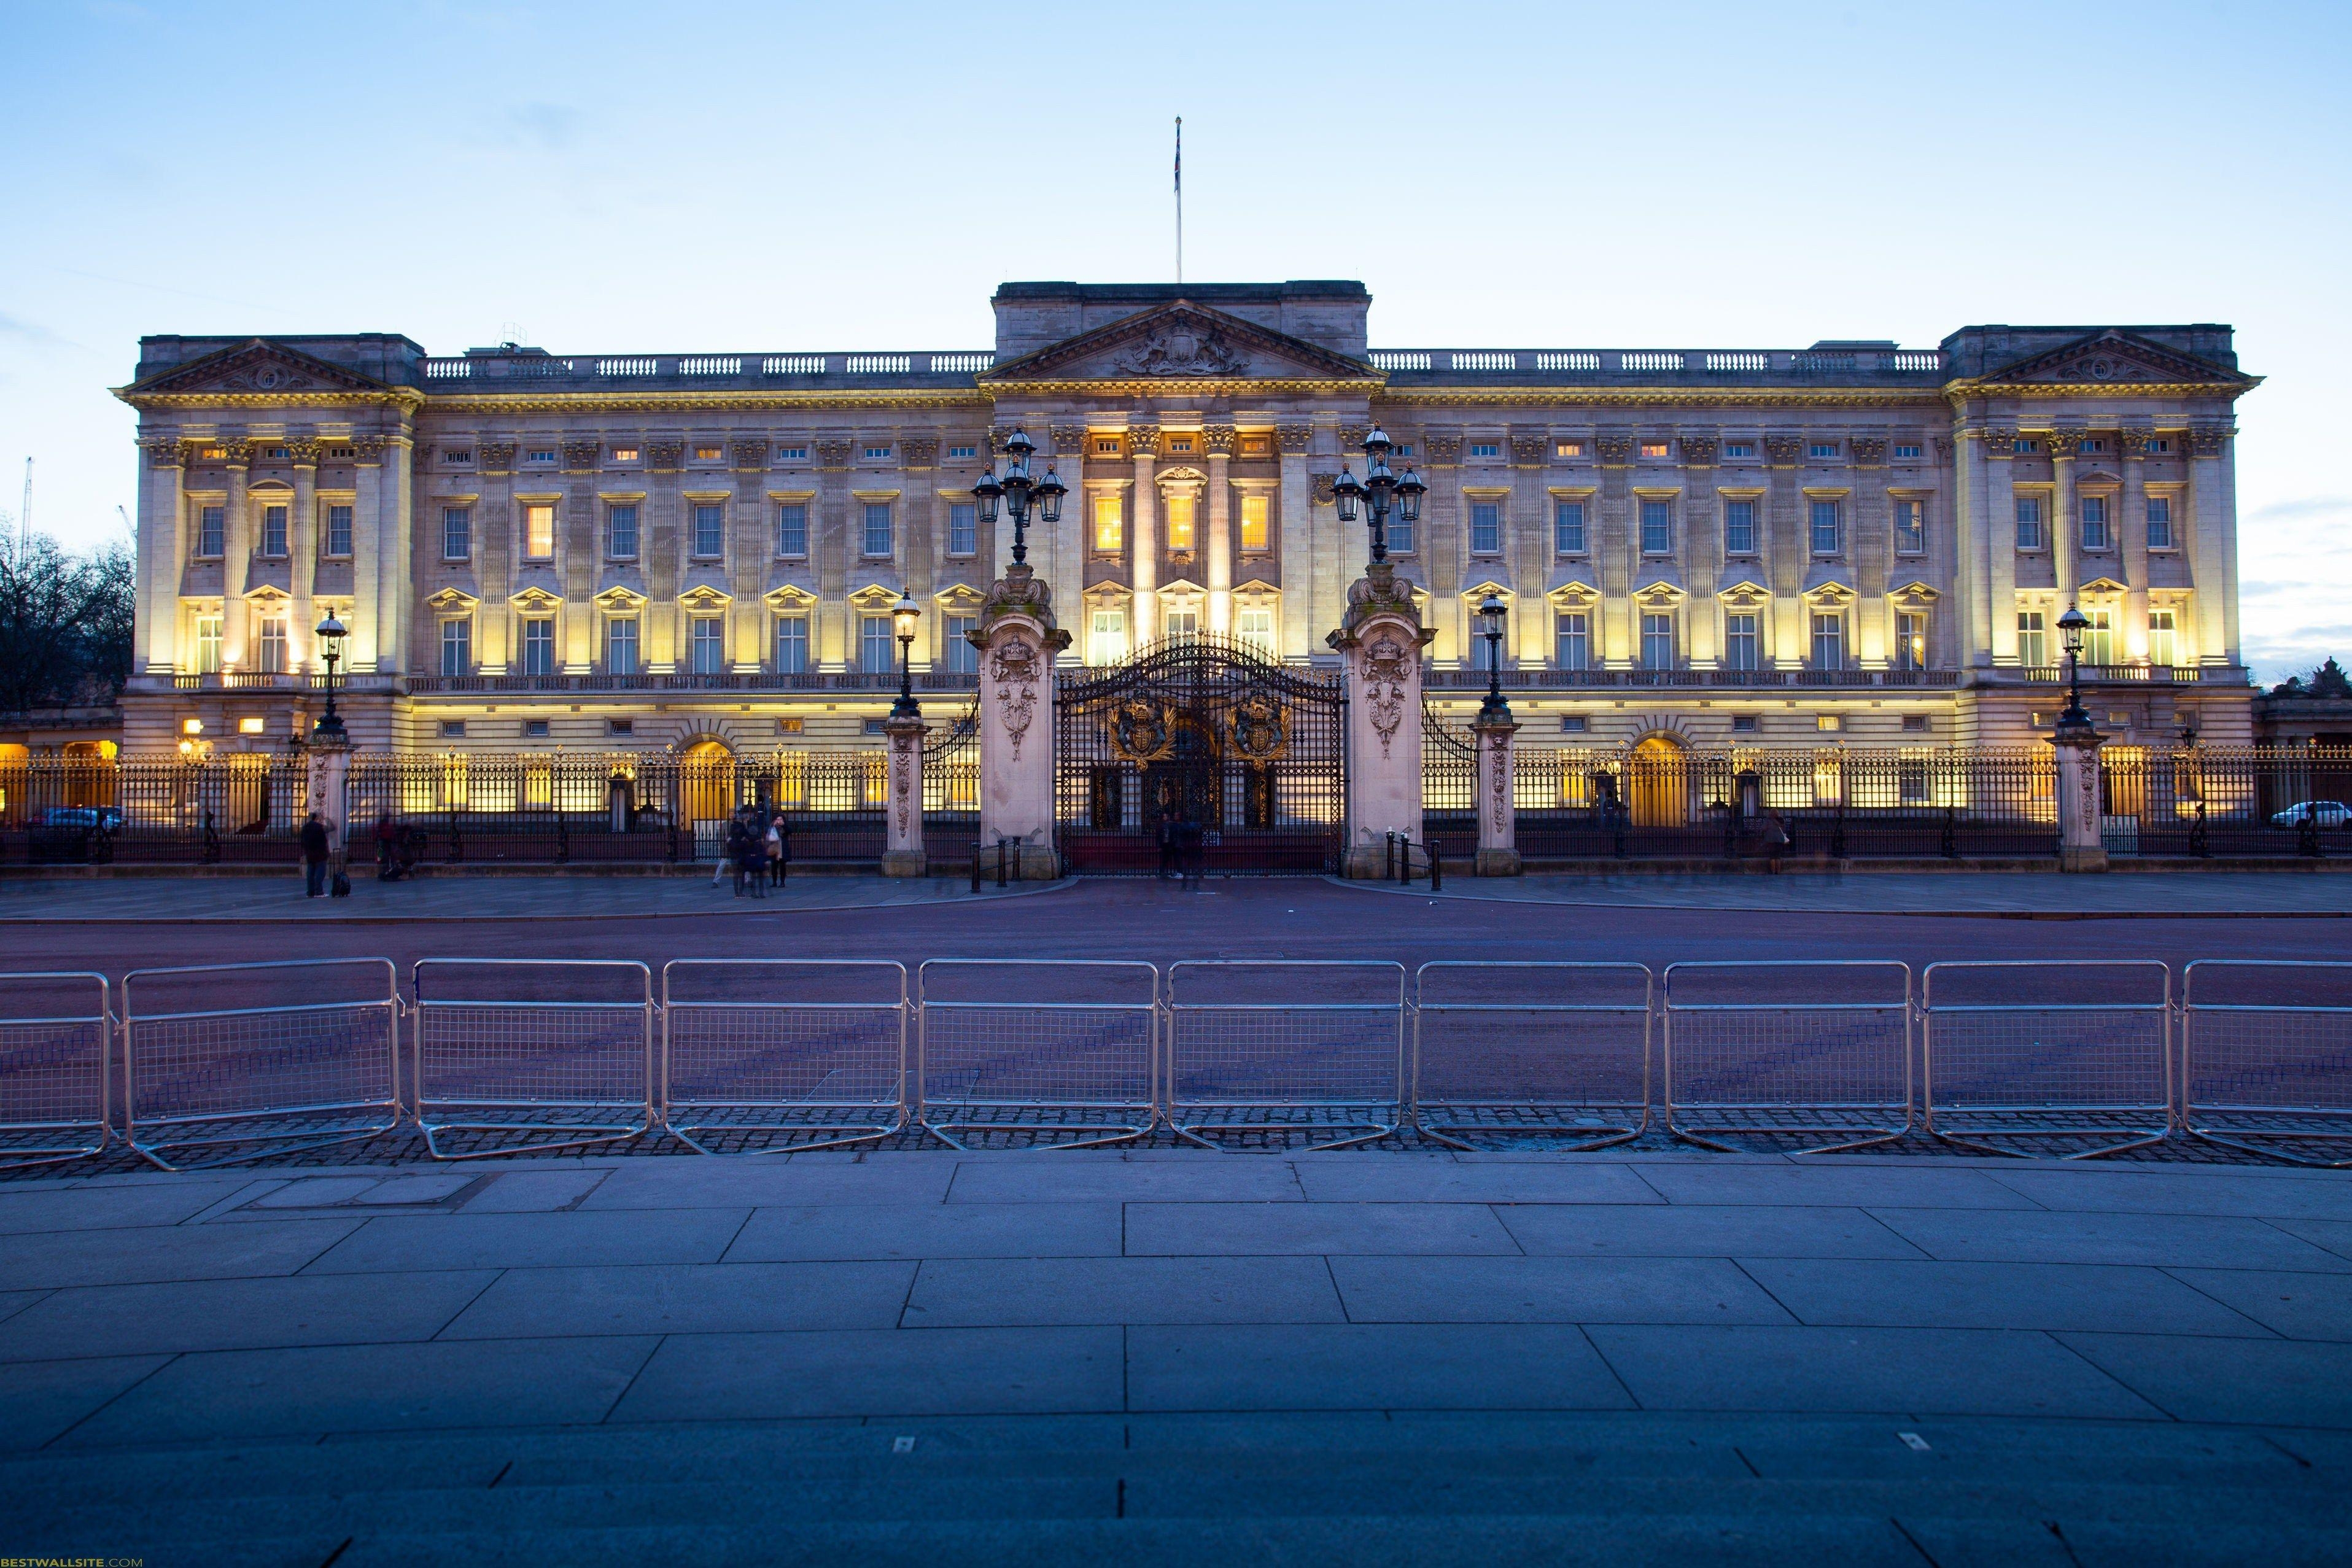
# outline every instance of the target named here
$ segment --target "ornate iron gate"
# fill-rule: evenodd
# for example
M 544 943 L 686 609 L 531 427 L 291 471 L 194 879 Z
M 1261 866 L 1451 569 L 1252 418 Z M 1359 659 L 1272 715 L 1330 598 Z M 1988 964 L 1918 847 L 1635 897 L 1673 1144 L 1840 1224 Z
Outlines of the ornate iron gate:
M 1344 700 L 1339 676 L 1276 663 L 1250 646 L 1211 636 L 1157 644 L 1116 668 L 1063 678 L 1057 689 L 1057 830 L 1064 861 L 1075 873 L 1151 875 L 1171 862 L 1162 855 L 1163 839 L 1184 843 L 1199 829 L 1202 869 L 1215 874 L 1317 874 L 1339 869 L 1345 815 Z

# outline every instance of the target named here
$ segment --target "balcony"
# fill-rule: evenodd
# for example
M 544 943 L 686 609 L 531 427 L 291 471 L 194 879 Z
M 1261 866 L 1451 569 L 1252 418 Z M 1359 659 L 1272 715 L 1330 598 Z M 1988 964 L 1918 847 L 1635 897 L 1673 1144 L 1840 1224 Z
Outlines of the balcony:
M 1455 384 L 1483 381 L 1567 384 L 1887 384 L 1932 387 L 1945 381 L 1945 369 L 1940 350 L 1905 350 L 1876 346 L 1804 350 L 1635 350 L 1374 349 L 1368 358 L 1398 386 Z
M 2080 677 L 2084 683 L 2195 684 L 2245 685 L 2247 674 L 2242 668 L 2229 666 L 2157 666 L 2128 664 L 2085 664 L 2080 666 Z M 2069 678 L 2064 665 L 1997 668 L 1992 678 L 2038 684 L 2064 685 Z
M 492 695 L 585 693 L 682 693 L 707 692 L 772 694 L 818 692 L 894 694 L 899 686 L 897 673 L 836 672 L 780 673 L 761 671 L 718 674 L 651 674 L 620 675 L 596 672 L 545 676 L 520 675 L 422 676 L 409 678 L 406 688 L 415 695 Z M 913 688 L 919 693 L 970 693 L 977 690 L 977 674 L 917 670 Z
M 1722 669 L 1597 669 L 1506 668 L 1501 684 L 1510 691 L 1598 689 L 1956 689 L 1960 682 L 1958 670 L 1836 669 L 1726 670 Z M 1489 682 L 1486 670 L 1458 668 L 1429 670 L 1423 682 L 1431 691 L 1483 691 Z
M 169 678 L 172 689 L 183 692 L 310 692 L 324 694 L 327 679 L 323 672 L 275 672 L 226 671 L 204 673 L 176 672 Z M 388 673 L 337 674 L 334 688 L 339 694 L 350 692 L 387 692 L 396 689 L 398 678 Z
M 880 387 L 886 385 L 971 385 L 973 377 L 993 366 L 992 351 L 878 353 L 799 353 L 560 356 L 539 353 L 482 353 L 423 360 L 420 372 L 428 392 L 447 396 L 565 390 L 676 391 Z

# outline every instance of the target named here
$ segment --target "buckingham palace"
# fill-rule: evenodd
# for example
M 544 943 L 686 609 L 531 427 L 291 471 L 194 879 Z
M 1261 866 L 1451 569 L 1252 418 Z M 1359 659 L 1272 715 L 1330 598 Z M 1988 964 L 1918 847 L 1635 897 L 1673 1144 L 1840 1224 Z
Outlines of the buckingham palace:
M 878 731 L 901 678 L 893 607 L 916 605 L 913 689 L 953 703 L 975 686 L 974 618 L 1012 542 L 977 492 L 1011 431 L 1024 430 L 1069 497 L 1053 524 L 1030 528 L 1029 556 L 1071 636 L 1065 665 L 1113 666 L 1160 642 L 1214 637 L 1299 666 L 1321 665 L 1367 554 L 1364 526 L 1343 521 L 1333 490 L 1373 427 L 1428 488 L 1418 520 L 1390 523 L 1387 546 L 1422 601 L 1432 711 L 1468 716 L 1487 684 L 1490 646 L 1529 745 L 1615 746 L 1660 733 L 1698 745 L 2016 745 L 2040 738 L 2065 698 L 2058 616 L 2083 610 L 2084 702 L 2115 740 L 2252 739 L 2238 617 L 2233 405 L 2249 389 L 2225 325 L 1963 327 L 1932 349 L 1844 339 L 1792 350 L 1371 348 L 1369 291 L 1352 280 L 1268 284 L 1002 285 L 992 350 L 596 354 L 505 344 L 438 357 L 400 334 L 146 338 L 123 398 L 141 416 L 136 651 L 123 705 L 128 754 L 279 749 L 315 721 L 322 669 L 311 628 L 331 613 L 348 627 L 338 694 L 356 747 L 381 752 L 754 752 L 854 745 Z M 1508 611 L 1499 646 L 1472 625 L 1490 597 Z

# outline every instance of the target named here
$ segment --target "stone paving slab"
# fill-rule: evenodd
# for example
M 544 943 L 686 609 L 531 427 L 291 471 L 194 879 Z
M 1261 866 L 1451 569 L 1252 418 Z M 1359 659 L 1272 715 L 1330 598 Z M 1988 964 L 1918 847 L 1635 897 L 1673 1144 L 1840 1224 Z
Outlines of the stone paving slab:
M 1107 1411 L 1121 1409 L 1124 1331 L 1117 1327 L 1034 1327 L 675 1336 L 666 1341 L 614 1412 L 614 1419 L 635 1421 L 729 1418 Z
M 2352 1276 L 2229 1269 L 2175 1268 L 2168 1271 L 2178 1279 L 2285 1338 L 2352 1342 Z
M 2000 1263 L 1821 1258 L 1743 1258 L 1739 1267 L 1799 1321 L 1818 1326 L 1874 1325 L 1964 1329 L 2104 1330 L 2127 1321 L 2136 1331 L 2269 1337 L 2259 1321 L 2231 1310 L 2191 1284 L 2152 1268 L 2092 1264 Z
M 1496 1206 L 1495 1213 L 1522 1250 L 1529 1254 L 1748 1258 L 1924 1258 L 1927 1255 L 1868 1212 L 1852 1207 L 1663 1203 L 1656 1205 L 1620 1205 L 1531 1204 Z
M 2255 1217 L 2100 1212 L 1910 1210 L 1874 1209 L 1883 1223 L 1937 1258 L 2292 1269 L 2327 1272 L 2352 1272 L 2352 1260 L 2297 1237 L 2281 1226 Z
M 729 1262 L 793 1259 L 923 1258 L 1116 1256 L 1121 1250 L 1121 1205 L 1112 1200 L 1080 1200 L 1060 1205 L 971 1203 L 779 1206 L 758 1209 L 725 1254 Z
M 1328 1261 L 1350 1320 L 1358 1322 L 1475 1323 L 1790 1323 L 1790 1314 L 1736 1264 L 1724 1258 L 1445 1258 L 1416 1260 L 1406 1269 L 1381 1258 L 1333 1257 Z
M 1418 899 L 1617 908 L 1724 910 L 1764 912 L 1978 915 L 2069 919 L 2089 916 L 2203 917 L 2228 915 L 2336 918 L 2352 915 L 2352 878 L 2342 862 L 2281 862 L 2274 869 L 2114 871 L 2105 876 L 1962 868 L 1928 872 L 1855 868 L 1843 872 L 1641 872 L 1484 879 L 1450 876 L 1440 891 L 1374 882 L 1330 881 L 1351 889 Z
M 175 1352 L 426 1340 L 440 1332 L 499 1278 L 495 1271 L 425 1271 L 406 1273 L 390 1291 L 382 1280 L 363 1276 L 302 1276 L 112 1285 L 60 1289 L 0 1323 L 0 1362 L 38 1361 L 126 1353 Z

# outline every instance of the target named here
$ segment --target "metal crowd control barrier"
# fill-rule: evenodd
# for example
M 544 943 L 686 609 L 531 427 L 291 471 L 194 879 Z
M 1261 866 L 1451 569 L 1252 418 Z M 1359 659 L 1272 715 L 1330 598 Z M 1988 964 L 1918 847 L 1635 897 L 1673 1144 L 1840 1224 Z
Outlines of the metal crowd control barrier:
M 1650 1026 L 1654 977 L 1647 965 L 1632 963 L 1438 961 L 1423 964 L 1414 973 L 1412 1121 L 1422 1135 L 1459 1149 L 1475 1149 L 1465 1136 L 1566 1138 L 1571 1151 L 1593 1150 L 1635 1140 L 1649 1124 Z M 1512 994 L 1541 987 L 1541 999 Z
M 2066 1156 L 2085 1159 L 2144 1146 L 2165 1137 L 2172 1121 L 2169 1067 L 2170 970 L 2162 962 L 2145 960 L 1946 962 L 1928 965 L 1922 984 L 1925 1129 L 1944 1142 L 1981 1152 L 2031 1157 L 1989 1139 L 2105 1139 L 2105 1143 Z
M 1402 1120 L 1405 1077 L 1405 969 L 1401 963 L 1370 961 L 1213 960 L 1179 962 L 1168 971 L 1166 1088 L 1171 1126 L 1180 1139 L 1219 1148 L 1207 1134 L 1349 1133 L 1308 1146 L 1326 1150 L 1371 1141 L 1393 1132 Z M 1320 980 L 1338 1000 L 1292 1001 L 1247 997 L 1256 976 L 1267 976 L 1290 994 Z
M 2326 1168 L 2352 1167 L 2352 1156 L 2332 1158 L 2352 1140 L 2352 963 L 2202 959 L 2187 965 L 2182 984 L 2181 1123 L 2191 1137 L 2253 1153 Z M 2276 1146 L 2281 1141 L 2330 1145 L 2323 1155 Z
M 892 1135 L 905 1127 L 909 997 L 907 966 L 891 961 L 756 960 L 672 960 L 661 971 L 661 1108 L 668 1131 L 698 1152 L 776 1152 L 850 1145 Z M 764 1136 L 776 1139 L 761 1147 L 723 1151 L 713 1145 Z
M 1665 1121 L 1675 1138 L 1719 1151 L 1733 1152 L 1717 1139 L 1724 1135 L 1832 1137 L 1838 1141 L 1801 1151 L 1820 1154 L 1895 1141 L 1912 1130 L 1910 966 L 1894 961 L 1678 962 L 1664 976 Z M 1737 1000 L 1721 1000 L 1718 983 L 1729 979 L 1774 982 Z
M 445 958 L 419 960 L 413 969 L 415 1113 L 433 1157 L 447 1160 L 551 1151 L 639 1136 L 655 1124 L 654 1001 L 650 969 L 638 962 Z M 441 1136 L 455 1132 L 527 1135 L 536 1142 L 457 1152 L 442 1147 Z M 466 992 L 444 996 L 428 990 L 427 975 Z M 601 982 L 611 994 L 583 998 L 574 993 Z
M 1130 961 L 935 959 L 920 963 L 917 974 L 921 1119 L 926 1131 L 957 1150 L 974 1135 L 1019 1134 L 1053 1147 L 1085 1147 L 1127 1142 L 1148 1135 L 1157 1122 L 1157 1031 L 1160 974 L 1154 964 Z
M 135 970 L 124 977 L 122 1026 L 125 1137 L 136 1152 L 163 1170 L 198 1169 L 375 1137 L 397 1129 L 402 1118 L 398 1077 L 398 999 L 396 969 L 388 958 L 352 958 Z M 253 1001 L 254 982 L 276 983 L 286 999 L 263 1005 Z M 177 1151 L 235 1150 L 216 1158 L 190 1159 Z M 142 999 L 160 991 L 165 998 L 150 1005 Z
M 109 1070 L 113 1018 L 106 976 L 88 972 L 0 973 L 0 1170 L 73 1160 L 102 1152 L 110 1141 Z

